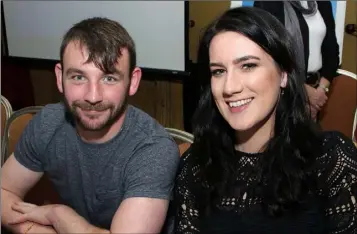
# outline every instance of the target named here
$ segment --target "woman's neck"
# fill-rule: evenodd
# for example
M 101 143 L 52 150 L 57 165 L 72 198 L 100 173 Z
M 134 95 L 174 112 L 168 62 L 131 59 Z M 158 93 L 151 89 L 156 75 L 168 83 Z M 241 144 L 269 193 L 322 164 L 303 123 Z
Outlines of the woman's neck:
M 264 151 L 265 147 L 268 142 L 272 137 L 274 135 L 275 117 L 275 113 L 273 113 L 268 117 L 269 118 L 262 121 L 253 128 L 246 131 L 237 131 L 236 134 L 237 143 L 235 146 L 236 150 L 248 153 L 256 153 Z

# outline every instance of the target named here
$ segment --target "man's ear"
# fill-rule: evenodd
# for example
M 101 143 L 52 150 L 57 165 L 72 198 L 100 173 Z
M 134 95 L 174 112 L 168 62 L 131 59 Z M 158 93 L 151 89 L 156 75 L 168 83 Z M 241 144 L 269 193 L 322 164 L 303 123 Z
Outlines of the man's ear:
M 280 87 L 282 88 L 286 88 L 287 84 L 287 81 L 288 77 L 286 72 L 282 72 L 281 81 Z
M 62 67 L 60 63 L 57 63 L 55 66 L 56 81 L 57 87 L 60 93 L 63 93 L 62 78 Z
M 141 80 L 142 74 L 142 72 L 140 68 L 139 67 L 135 67 L 131 75 L 131 79 L 129 91 L 129 96 L 134 96 L 137 91 Z

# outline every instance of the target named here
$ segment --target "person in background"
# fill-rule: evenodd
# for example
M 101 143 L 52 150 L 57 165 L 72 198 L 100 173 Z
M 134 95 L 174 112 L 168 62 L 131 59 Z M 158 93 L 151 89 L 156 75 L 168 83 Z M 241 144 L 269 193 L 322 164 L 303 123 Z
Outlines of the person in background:
M 182 155 L 175 186 L 174 203 L 176 208 L 175 233 L 215 233 L 274 234 L 281 233 L 298 234 L 355 233 L 357 229 L 357 150 L 350 139 L 338 132 L 321 132 L 309 114 L 306 106 L 308 101 L 303 81 L 305 73 L 298 64 L 293 39 L 284 26 L 274 17 L 262 9 L 251 7 L 242 7 L 229 10 L 209 25 L 203 35 L 198 56 L 203 91 L 193 122 L 194 141 L 190 148 Z
M 104 18 L 95 17 L 79 21 L 64 36 L 60 50 L 60 62 L 55 67 L 58 89 L 63 95 L 63 102 L 46 105 L 31 121 L 25 129 L 14 151 L 2 167 L 1 178 L 1 224 L 13 232 L 18 233 L 159 233 L 164 223 L 173 188 L 180 155 L 175 141 L 158 122 L 142 111 L 128 104 L 128 98 L 136 93 L 141 79 L 141 69 L 136 66 L 136 55 L 134 42 L 126 30 L 117 22 Z M 39 206 L 22 201 L 26 193 L 38 182 L 45 172 L 53 183 L 63 203 Z
M 299 59 L 299 64 L 304 67 L 306 74 L 304 80 L 309 99 L 310 109 L 312 117 L 316 120 L 317 116 L 327 101 L 329 88 L 333 78 L 337 76 L 337 70 L 339 66 L 339 46 L 337 42 L 335 30 L 335 23 L 331 3 L 330 1 L 254 1 L 254 6 L 265 10 L 274 15 L 281 22 L 282 22 L 295 39 L 297 48 L 296 55 Z

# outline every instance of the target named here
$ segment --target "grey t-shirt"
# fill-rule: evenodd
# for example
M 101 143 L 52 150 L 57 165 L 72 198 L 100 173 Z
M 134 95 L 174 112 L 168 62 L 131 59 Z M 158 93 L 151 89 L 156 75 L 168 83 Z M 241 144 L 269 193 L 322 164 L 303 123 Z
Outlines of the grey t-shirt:
M 130 105 L 127 112 L 121 131 L 113 138 L 104 144 L 95 144 L 83 142 L 77 133 L 63 105 L 59 103 L 46 105 L 30 122 L 24 131 L 16 147 L 14 154 L 19 163 L 31 170 L 46 173 L 54 184 L 64 204 L 70 206 L 80 215 L 86 219 L 92 224 L 104 228 L 109 229 L 114 215 L 121 202 L 126 198 L 135 197 L 144 197 L 166 199 L 170 199 L 174 185 L 174 181 L 179 161 L 179 153 L 177 145 L 161 125 L 144 112 Z

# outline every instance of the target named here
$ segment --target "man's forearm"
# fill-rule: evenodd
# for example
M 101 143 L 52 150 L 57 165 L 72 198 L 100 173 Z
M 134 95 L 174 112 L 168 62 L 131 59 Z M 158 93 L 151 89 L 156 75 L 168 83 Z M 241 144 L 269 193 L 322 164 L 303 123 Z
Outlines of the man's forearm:
M 25 222 L 17 224 L 9 224 L 9 221 L 13 220 L 16 217 L 21 215 L 21 213 L 14 211 L 11 207 L 15 202 L 22 201 L 22 199 L 16 195 L 7 190 L 1 189 L 1 224 L 7 229 L 14 233 L 32 233 L 32 231 L 37 230 L 36 232 L 39 233 L 55 233 L 55 230 L 51 227 L 45 226 L 38 224 L 34 224 L 32 227 L 32 222 Z M 32 228 L 29 230 L 30 226 Z
M 49 219 L 57 233 L 110 233 L 110 231 L 96 227 L 87 222 L 84 218 L 79 215 L 71 208 L 67 206 L 61 205 L 57 205 L 59 206 L 54 207 L 50 213 L 49 213 L 47 218 Z

